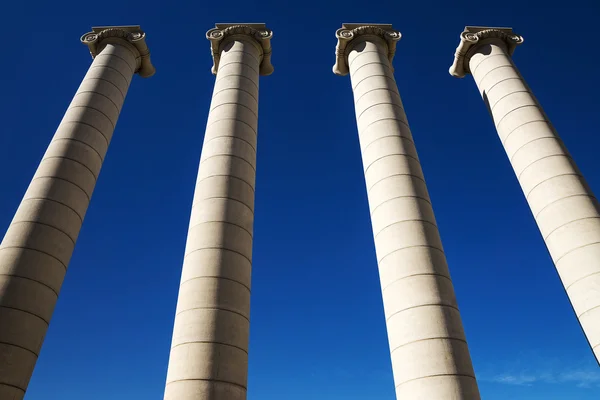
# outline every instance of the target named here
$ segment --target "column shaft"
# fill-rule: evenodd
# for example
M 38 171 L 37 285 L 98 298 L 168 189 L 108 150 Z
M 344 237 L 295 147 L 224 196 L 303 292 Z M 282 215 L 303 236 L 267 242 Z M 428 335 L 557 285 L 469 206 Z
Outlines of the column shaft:
M 379 270 L 397 399 L 457 399 L 472 400 L 480 398 L 455 296 L 431 203 L 416 150 L 390 63 L 386 42 L 378 36 L 366 36 L 355 40 L 347 58 L 353 90 L 360 143 Z
M 505 44 L 499 39 L 489 43 L 478 45 L 469 61 L 470 71 L 491 114 L 499 136 L 564 286 L 585 334 L 596 356 L 600 362 L 600 212 L 598 202 L 551 123 L 513 63 Z
M 243 39 L 239 37 L 223 45 L 204 140 L 195 190 L 178 299 L 165 393 L 165 400 L 242 400 L 246 398 L 248 356 L 251 267 L 257 132 L 259 67 L 261 55 L 252 38 Z
M 136 57 L 128 47 L 113 43 L 107 45 L 95 58 L 65 114 L 21 202 L 0 246 L 0 398 L 17 400 L 23 398 L 39 354 L 76 241 L 128 88 L 136 68 Z

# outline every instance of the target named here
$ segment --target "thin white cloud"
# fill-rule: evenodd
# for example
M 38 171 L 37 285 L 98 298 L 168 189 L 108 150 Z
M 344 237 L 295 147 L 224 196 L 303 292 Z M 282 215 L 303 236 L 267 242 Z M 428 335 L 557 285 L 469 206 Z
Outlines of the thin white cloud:
M 525 371 L 505 373 L 494 375 L 488 378 L 484 377 L 481 380 L 503 384 L 529 386 L 540 383 L 553 384 L 570 384 L 582 388 L 600 387 L 600 370 L 573 369 L 559 372 L 553 371 L 546 371 L 534 373 L 530 371 Z

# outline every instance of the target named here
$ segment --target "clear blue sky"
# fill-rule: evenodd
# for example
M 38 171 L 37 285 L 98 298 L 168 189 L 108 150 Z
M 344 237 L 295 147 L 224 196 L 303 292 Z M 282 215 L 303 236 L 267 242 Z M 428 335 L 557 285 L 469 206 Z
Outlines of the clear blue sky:
M 249 400 L 394 400 L 394 390 L 349 78 L 333 76 L 335 31 L 344 22 L 392 23 L 403 33 L 395 59 L 396 75 L 425 173 L 447 255 L 482 395 L 485 400 L 587 400 L 600 398 L 600 371 L 584 338 L 485 107 L 470 76 L 458 81 L 447 72 L 464 25 L 511 26 L 526 38 L 513 57 L 596 193 L 600 192 L 599 80 L 596 41 L 600 5 L 597 0 L 560 2 L 387 1 L 299 2 L 292 7 L 284 1 L 122 2 L 43 1 L 4 3 L 0 107 L 0 229 L 4 233 L 47 145 L 92 59 L 78 38 L 93 25 L 139 24 L 144 28 L 158 74 L 149 79 L 134 79 L 98 182 L 26 400 L 162 400 L 175 306 L 194 185 L 213 83 L 209 43 L 203 35 L 216 22 L 266 22 L 273 31 L 274 75 L 261 78 L 249 383 Z

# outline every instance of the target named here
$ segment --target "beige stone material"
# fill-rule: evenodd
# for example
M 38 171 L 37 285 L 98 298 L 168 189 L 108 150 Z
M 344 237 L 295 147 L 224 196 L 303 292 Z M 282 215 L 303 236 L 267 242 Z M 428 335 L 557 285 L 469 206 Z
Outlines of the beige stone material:
M 511 56 L 516 46 L 523 42 L 523 37 L 514 34 L 510 28 L 465 27 L 450 73 L 457 77 L 464 77 L 467 73 L 471 73 L 491 115 L 502 143 L 510 161 L 573 307 L 596 358 L 600 363 L 600 212 L 598 202 L 556 131 L 514 64 Z
M 88 45 L 94 59 L 57 130 L 0 245 L 0 399 L 18 400 L 23 398 L 35 365 L 88 205 L 131 80 L 135 72 L 148 77 L 154 73 L 145 41 L 145 34 L 137 27 L 100 27 L 83 36 L 82 42 Z
M 206 36 L 211 42 L 216 80 L 207 123 L 194 196 L 175 319 L 164 400 L 246 400 L 247 379 L 251 274 L 258 111 L 258 93 L 259 75 L 272 74 L 270 39 L 273 33 L 263 24 L 217 24 L 215 28 L 208 31 Z
M 405 112 L 393 74 L 392 61 L 400 34 L 389 25 L 367 24 L 345 24 L 336 33 L 338 40 L 334 73 L 342 76 L 350 72 L 362 156 L 381 284 L 397 400 L 475 400 L 480 398 L 455 296 L 431 203 Z

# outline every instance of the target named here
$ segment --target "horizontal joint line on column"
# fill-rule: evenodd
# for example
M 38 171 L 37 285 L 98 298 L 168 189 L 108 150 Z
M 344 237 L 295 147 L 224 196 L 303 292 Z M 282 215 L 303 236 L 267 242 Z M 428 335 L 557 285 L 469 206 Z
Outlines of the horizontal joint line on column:
M 379 207 L 391 201 L 403 198 L 413 198 L 425 201 L 427 203 L 431 206 L 433 206 L 432 205 L 429 199 L 420 196 L 412 195 L 403 195 L 399 196 L 396 196 L 386 200 L 377 205 L 370 213 L 371 217 Z M 369 190 L 368 193 L 366 194 L 369 194 Z M 380 182 L 382 181 L 377 181 Z
M 219 63 L 219 71 L 223 68 L 229 65 L 238 64 L 239 64 L 243 65 L 247 67 L 258 74 L 260 72 L 251 65 L 250 64 L 238 61 L 233 61 L 235 62 L 229 62 L 225 64 Z
M 396 385 L 396 388 L 407 383 L 418 380 L 436 377 L 453 377 L 451 376 L 463 377 L 472 378 L 473 380 L 477 379 L 472 375 L 466 374 L 460 374 L 456 373 L 454 374 L 435 374 L 416 378 L 410 379 L 401 383 Z
M 187 308 L 176 313 L 176 317 L 177 316 L 188 311 L 205 309 L 208 310 L 213 310 L 229 312 L 240 316 L 247 320 L 249 323 L 249 318 L 243 314 L 237 311 L 232 310 L 224 308 L 214 307 L 193 307 L 191 308 Z
M 59 259 L 53 255 L 50 254 L 44 251 L 28 247 L 22 246 L 1 246 L 0 248 L 0 252 L 5 249 L 22 249 L 34 251 L 44 254 L 56 260 L 64 267 L 65 271 L 67 270 L 67 266 Z
M 0 276 L 8 276 L 22 279 L 34 282 L 48 288 L 49 289 L 58 297 L 58 292 L 53 288 L 48 285 L 47 284 L 32 278 L 22 276 L 13 274 L 10 274 L 0 273 Z
M 76 121 L 64 121 L 60 124 L 58 129 L 57 130 L 61 128 L 63 125 L 70 124 L 77 124 L 84 125 L 90 127 L 98 132 L 103 137 L 106 142 L 108 147 L 110 141 L 109 140 L 98 128 L 90 124 L 83 122 L 75 120 Z
M 181 286 L 185 283 L 195 280 L 202 279 L 220 279 L 230 281 L 238 284 L 243 287 L 247 289 L 250 294 L 252 292 L 251 291 L 250 287 L 242 282 L 230 278 L 219 276 L 211 276 L 205 275 L 207 276 L 199 276 L 187 279 L 187 280 L 181 282 L 180 285 Z
M 210 379 L 196 378 L 194 379 L 183 379 L 173 380 L 166 383 L 166 386 L 170 385 L 169 384 L 181 382 L 192 381 L 214 382 L 216 383 L 227 384 L 240 388 L 245 391 L 248 389 L 246 387 L 236 383 L 228 381 L 215 379 Z
M 204 146 L 208 143 L 214 140 L 226 138 L 231 138 L 244 142 L 250 146 L 256 155 L 256 149 L 253 144 L 246 140 L 242 138 L 237 136 L 225 135 L 221 135 L 219 136 L 215 136 L 208 140 L 205 140 L 203 146 Z M 206 139 L 206 134 L 205 137 Z
M 132 67 L 127 60 L 122 57 L 117 55 L 113 53 L 107 54 L 105 53 L 104 55 L 102 52 L 96 56 L 96 58 L 100 56 L 114 57 L 122 60 L 128 67 L 132 74 L 133 76 L 135 73 L 135 67 Z
M 208 130 L 208 128 L 218 122 L 226 120 L 231 120 L 242 123 L 248 126 L 249 127 L 254 131 L 255 135 L 257 135 L 257 132 L 255 128 L 246 122 L 237 118 L 227 117 L 225 118 L 220 118 L 217 120 L 213 121 L 209 124 L 206 126 L 206 130 Z
M 396 82 L 394 78 L 387 75 L 383 75 L 377 74 L 379 75 L 371 75 L 364 78 L 357 82 L 355 86 L 352 87 L 353 93 L 355 92 L 356 88 L 358 88 L 359 85 L 368 79 L 379 77 L 384 77 L 389 80 L 392 81 L 396 86 Z
M 425 307 L 444 307 L 454 309 L 458 311 L 459 311 L 458 307 L 452 305 L 440 303 L 435 303 L 431 304 L 423 304 L 402 309 L 391 314 L 390 316 L 386 318 L 386 322 L 387 322 L 393 317 L 408 310 Z
M 430 245 L 412 245 L 414 246 L 409 246 L 397 249 L 394 250 L 390 252 L 377 261 L 379 263 L 383 262 L 384 259 L 393 254 L 403 250 L 415 248 L 425 248 L 439 251 L 440 252 L 444 255 L 445 255 L 443 250 L 434 246 Z
M 598 201 L 596 197 L 590 194 L 584 193 L 582 194 L 576 194 L 563 197 L 560 198 L 551 202 L 543 207 L 538 213 L 534 215 L 534 219 L 536 219 L 537 221 L 538 216 L 547 208 L 555 204 L 556 203 L 568 198 L 575 197 L 587 197 L 597 202 Z
M 576 176 L 582 179 L 584 179 L 582 175 L 578 173 L 564 173 L 566 174 L 561 174 L 555 175 L 546 179 L 545 179 L 534 186 L 525 196 L 527 201 L 529 200 L 529 197 L 534 190 L 539 186 L 544 183 L 550 180 L 558 177 L 569 176 Z
M 461 338 L 447 337 L 434 337 L 432 338 L 427 338 L 415 340 L 414 341 L 403 344 L 396 347 L 390 351 L 390 354 L 392 354 L 397 350 L 401 348 L 415 343 L 434 340 L 449 340 L 458 341 L 467 344 L 466 340 Z
M 568 251 L 556 260 L 554 263 L 557 265 L 559 261 L 569 254 L 575 251 L 582 249 L 582 248 L 598 244 L 600 244 L 600 241 L 596 241 L 598 242 L 594 242 L 579 246 Z
M 477 86 L 479 87 L 481 83 L 490 73 L 498 69 L 503 68 L 509 67 L 514 69 L 515 68 L 511 65 L 503 65 L 494 68 L 489 71 L 483 76 L 479 82 L 476 82 Z
M 577 280 L 574 281 L 569 285 L 564 288 L 568 291 L 569 289 L 570 288 L 577 283 L 592 276 L 600 274 L 600 271 L 597 271 L 592 273 L 577 279 Z
M 123 100 L 125 99 L 125 95 L 121 89 L 113 82 L 109 80 L 103 78 L 93 77 L 87 78 L 87 77 L 82 81 L 84 82 L 88 80 L 98 80 L 106 82 L 110 84 L 116 88 L 121 95 Z M 93 92 L 96 93 L 98 92 Z
M 415 157 L 411 155 L 407 154 L 397 153 L 393 153 L 395 154 L 389 154 L 378 158 L 373 161 L 365 168 L 364 173 L 366 175 L 369 169 L 377 162 L 381 160 L 389 157 L 400 156 L 408 158 L 414 160 L 419 164 L 420 164 L 419 160 Z M 423 180 L 425 179 L 421 178 L 419 179 L 425 181 Z
M 89 69 L 99 68 L 103 68 L 110 69 L 115 71 L 122 76 L 127 84 L 127 86 L 128 88 L 131 82 L 131 79 L 128 79 L 122 72 L 117 69 L 107 65 L 92 65 Z
M 418 274 L 411 274 L 395 280 L 382 287 L 382 292 L 383 292 L 395 283 L 409 278 L 423 276 L 435 276 L 444 278 L 452 282 L 450 277 L 446 275 L 438 273 L 420 273 Z
M 406 176 L 414 178 L 422 182 L 426 185 L 426 183 L 424 179 L 416 175 L 412 174 L 403 173 L 400 173 L 396 174 L 390 175 L 375 182 L 371 187 L 367 189 L 367 194 L 369 194 L 372 189 L 378 184 L 384 181 L 389 178 L 401 176 Z
M 257 83 L 252 79 L 243 75 L 235 74 L 229 74 L 231 75 L 220 76 L 215 82 L 214 86 L 216 87 L 218 83 L 222 80 L 227 78 L 234 77 L 243 78 L 251 82 L 257 89 L 257 91 L 259 87 Z
M 4 341 L 0 341 L 0 344 L 15 347 L 26 351 L 34 355 L 36 358 L 39 357 L 39 354 L 38 354 L 32 350 L 22 346 L 16 344 L 10 343 Z M 0 384 L 1 386 L 1 382 Z
M 101 154 L 93 147 L 87 143 L 78 139 L 64 137 L 60 137 L 52 139 L 51 144 L 55 142 L 64 140 L 69 141 L 77 142 L 83 144 L 91 149 L 98 155 L 101 162 L 101 164 L 104 160 Z
M 496 128 L 498 129 L 503 121 L 511 114 L 516 111 L 521 109 L 530 107 L 534 107 L 541 111 L 541 110 L 538 104 L 533 104 L 535 105 L 527 105 L 519 106 L 509 111 L 496 123 L 495 124 Z
M 490 106 L 490 111 L 493 112 L 494 108 L 503 100 L 514 94 L 523 93 L 531 93 L 527 90 L 518 90 L 513 92 L 512 92 L 505 95 L 500 98 L 495 102 L 493 106 Z M 489 95 L 488 98 L 489 100 Z
M 230 105 L 234 105 L 237 107 L 242 107 L 248 110 L 257 118 L 258 118 L 258 116 L 256 112 L 249 107 L 240 103 L 234 102 L 228 102 L 226 103 L 222 103 L 217 105 L 209 110 L 209 115 L 216 109 L 222 106 Z
M 216 177 L 227 177 L 231 178 L 236 179 L 244 183 L 250 187 L 253 193 L 255 192 L 254 187 L 249 183 L 243 179 L 232 175 L 218 174 L 214 175 L 211 175 L 203 178 L 202 180 L 198 181 L 197 180 L 196 186 L 201 182 L 209 178 Z
M 386 102 L 381 102 L 383 103 L 378 103 L 370 105 L 358 114 L 357 118 L 357 122 L 362 116 L 362 115 L 370 109 L 377 106 L 383 105 L 387 105 L 389 106 L 399 108 L 405 115 L 405 111 L 404 108 L 400 105 L 394 103 Z
M 506 81 L 513 80 L 517 80 L 522 81 L 520 77 L 509 77 L 511 78 L 506 78 L 498 81 L 491 86 L 489 88 L 485 89 L 485 92 L 489 99 L 490 92 L 493 91 L 491 90 L 501 83 Z M 526 87 L 525 84 L 524 86 Z
M 592 216 L 588 217 L 578 218 L 562 224 L 554 229 L 550 232 L 544 237 L 544 241 L 545 241 L 555 232 L 559 229 L 563 227 L 572 223 L 591 219 L 600 219 L 600 216 Z
M 410 133 L 410 128 L 408 124 L 408 122 L 403 119 L 394 118 L 386 117 L 387 118 L 382 118 L 377 120 L 370 123 L 365 127 L 361 129 L 362 133 L 365 133 L 368 129 L 369 128 L 376 123 L 383 121 L 390 120 L 396 121 L 401 124 L 406 126 L 409 130 Z
M 502 54 L 498 54 L 486 56 L 484 60 L 481 61 L 471 73 L 473 74 L 477 73 L 476 72 L 483 63 L 488 60 L 495 57 L 499 56 L 503 56 L 506 58 L 510 57 L 509 56 L 503 53 Z
M 215 154 L 201 160 L 200 165 L 201 165 L 208 160 L 209 160 L 216 157 L 230 157 L 241 160 L 248 164 L 254 172 L 256 175 L 256 170 L 254 166 L 247 160 L 242 157 L 236 155 L 230 154 Z
M 522 127 L 529 124 L 539 122 L 544 122 L 548 124 L 548 121 L 544 119 L 540 119 L 542 120 L 536 120 L 530 121 L 523 123 L 512 130 L 511 130 L 502 142 L 503 146 L 505 146 L 508 139 L 513 133 Z
M 373 144 L 378 141 L 382 139 L 391 138 L 398 138 L 402 140 L 406 141 L 414 145 L 414 141 L 410 138 L 404 136 L 393 134 L 395 135 L 388 135 L 379 137 L 376 139 L 372 141 L 363 149 L 362 150 L 363 153 Z
M 204 221 L 199 223 L 198 223 L 190 227 L 189 230 L 191 230 L 201 225 L 211 223 L 224 224 L 237 227 L 244 231 L 245 232 L 249 234 L 251 241 L 253 237 L 252 233 L 245 228 L 235 223 L 230 222 L 226 221 Z
M 47 201 L 59 204 L 72 210 L 79 218 L 81 222 L 82 224 L 83 222 L 83 216 L 82 216 L 74 209 L 68 205 L 62 202 L 48 198 L 36 197 L 27 197 L 23 199 L 23 202 L 30 200 L 36 200 Z
M 213 93 L 212 98 L 213 98 L 220 93 L 227 91 L 237 91 L 246 93 L 256 101 L 258 107 L 258 100 L 254 95 L 254 94 L 248 91 L 241 88 L 225 88 Z
M 186 341 L 188 342 L 183 342 L 178 344 L 171 347 L 171 349 L 184 345 L 193 344 L 216 344 L 233 348 L 237 349 L 245 353 L 246 354 L 248 354 L 248 351 L 239 346 L 217 341 Z
M 394 88 L 376 88 L 374 89 L 368 90 L 368 91 L 364 93 L 356 99 L 354 101 L 355 106 L 365 95 L 374 91 L 378 91 L 382 90 L 383 91 L 387 91 L 393 93 L 397 95 L 400 101 L 402 100 L 398 91 L 392 90 Z
M 114 106 L 118 114 L 120 113 L 120 109 L 118 105 L 109 97 L 101 93 L 95 91 L 89 90 L 84 90 L 80 91 L 77 91 L 77 92 L 74 97 L 76 97 L 81 94 L 87 93 L 91 93 L 105 98 Z
M 572 165 L 573 161 L 573 160 L 569 154 L 556 154 L 552 155 L 548 155 L 540 158 L 532 162 L 525 167 L 517 176 L 518 180 L 520 180 L 522 175 L 532 166 L 541 161 L 550 158 L 558 157 L 562 157 L 568 160 Z
M 197 199 L 194 199 L 194 201 L 192 205 L 192 210 L 201 202 L 205 200 L 216 199 L 222 199 L 230 201 L 234 201 L 243 205 L 249 209 L 251 212 L 253 216 L 254 214 L 254 210 L 247 204 L 240 200 L 231 197 L 225 196 L 214 196 L 212 197 L 205 197 Z
M 26 391 L 25 389 L 15 385 L 3 382 L 0 382 L 0 387 L 3 386 L 9 387 L 22 391 L 24 394 Z
M 54 159 L 62 159 L 72 161 L 78 164 L 79 164 L 89 171 L 94 178 L 94 182 L 95 181 L 99 178 L 98 177 L 88 166 L 84 164 L 80 161 L 75 159 L 63 156 L 44 156 L 42 160 L 42 161 Z
M 513 154 L 509 159 L 509 160 L 512 165 L 512 162 L 515 157 L 520 150 L 526 146 L 534 142 L 541 140 L 548 139 L 552 139 L 558 142 L 560 146 L 564 149 L 562 140 L 558 137 L 553 135 L 551 136 L 547 136 L 536 138 L 527 142 L 519 147 Z
M 68 107 L 67 112 L 72 109 L 79 108 L 85 108 L 94 110 L 103 115 L 109 121 L 114 131 L 115 125 L 115 123 L 102 111 L 96 108 L 89 106 L 82 105 L 79 105 L 75 106 L 69 106 L 69 109 Z
M 592 311 L 600 308 L 600 305 L 595 305 L 597 306 L 592 307 L 578 315 L 577 317 L 580 318 L 585 315 L 585 314 L 590 312 Z
M 38 315 L 32 312 L 18 308 L 4 305 L 2 304 L 0 304 L 0 308 L 3 308 L 10 309 L 34 316 L 39 319 L 43 321 L 48 327 L 49 325 L 49 321 L 46 321 L 45 319 Z
M 48 179 L 55 179 L 67 182 L 71 184 L 81 190 L 84 194 L 88 200 L 88 202 L 90 201 L 90 197 L 84 189 L 82 188 L 77 184 L 64 178 L 53 176 L 37 176 L 33 178 L 31 182 L 35 181 L 35 180 L 43 178 Z
M 350 70 L 354 62 L 361 56 L 365 54 L 372 53 L 377 53 L 381 54 L 381 56 L 387 59 L 387 54 L 384 53 L 380 51 L 374 50 L 370 50 L 372 51 L 363 51 L 358 54 L 351 62 L 350 61 L 348 66 Z
M 16 225 L 18 224 L 27 223 L 45 226 L 49 227 L 61 233 L 67 237 L 73 244 L 74 246 L 76 240 L 74 239 L 68 234 L 62 230 L 57 227 L 54 226 L 46 223 L 35 221 L 25 220 L 21 220 L 19 221 L 15 221 L 11 222 L 10 226 Z
M 388 63 L 378 62 L 380 61 L 376 61 L 372 62 L 366 63 L 357 68 L 356 70 L 350 72 L 353 74 L 355 74 L 362 68 L 369 65 L 382 65 L 386 67 L 389 71 L 393 73 L 393 72 L 390 65 Z
M 250 258 L 240 252 L 236 250 L 231 249 L 222 247 L 201 247 L 203 248 L 196 249 L 184 255 L 184 262 L 187 257 L 192 254 L 199 251 L 206 250 L 212 250 L 229 251 L 233 253 L 235 253 L 241 256 L 247 260 L 251 264 L 253 263 L 252 262 Z
M 378 233 L 374 235 L 374 237 L 375 241 L 379 234 L 380 234 L 386 229 L 399 224 L 410 222 L 418 222 L 431 225 L 431 226 L 435 227 L 437 232 L 438 228 L 437 225 L 429 221 L 422 219 L 412 219 L 408 220 L 404 220 L 395 222 L 391 224 L 387 225 L 381 229 Z
M 246 54 L 250 56 L 259 63 L 260 63 L 260 59 L 254 56 L 254 54 L 246 51 L 238 50 L 229 50 L 231 51 L 227 51 L 226 55 L 234 53 L 241 53 Z M 223 58 L 223 56 L 221 56 L 221 61 Z

